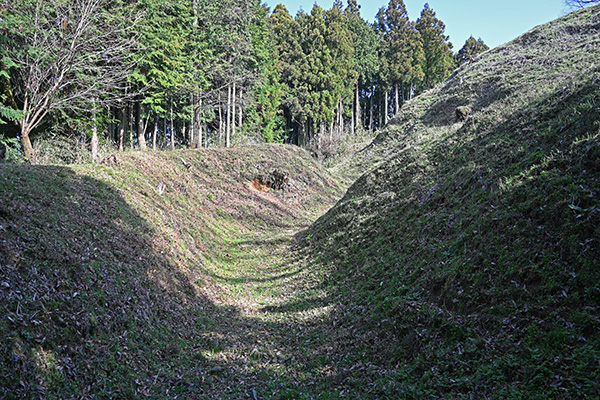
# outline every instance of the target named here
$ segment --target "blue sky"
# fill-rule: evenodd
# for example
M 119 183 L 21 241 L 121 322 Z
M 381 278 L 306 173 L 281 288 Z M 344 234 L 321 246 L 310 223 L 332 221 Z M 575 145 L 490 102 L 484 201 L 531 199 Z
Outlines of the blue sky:
M 551 21 L 569 12 L 563 0 L 505 0 L 501 1 L 473 0 L 404 0 L 410 19 L 414 21 L 419 17 L 426 1 L 446 26 L 446 34 L 450 35 L 450 40 L 454 45 L 454 51 L 458 51 L 471 34 L 476 38 L 482 38 L 488 46 L 493 47 L 508 42 L 538 25 Z M 293 17 L 301 7 L 307 14 L 313 7 L 315 0 L 263 0 L 273 9 L 278 3 L 283 3 Z M 361 7 L 361 15 L 371 23 L 379 8 L 386 6 L 390 0 L 357 0 Z M 332 7 L 333 0 L 316 0 L 321 7 L 328 9 Z

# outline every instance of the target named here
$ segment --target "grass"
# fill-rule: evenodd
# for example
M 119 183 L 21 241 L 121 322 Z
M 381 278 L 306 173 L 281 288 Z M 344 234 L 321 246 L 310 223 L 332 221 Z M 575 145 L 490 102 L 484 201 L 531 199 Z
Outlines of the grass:
M 266 344 L 263 331 L 275 336 L 267 342 L 279 342 L 278 332 L 288 325 L 282 321 L 270 322 L 259 317 L 257 307 L 277 295 L 276 284 L 282 273 L 293 275 L 283 263 L 287 233 L 309 224 L 318 212 L 340 196 L 340 188 L 331 176 L 300 149 L 284 146 L 265 146 L 224 151 L 185 151 L 169 153 L 131 153 L 119 155 L 119 166 L 85 165 L 71 167 L 0 165 L 0 224 L 2 301 L 0 370 L 6 378 L 0 386 L 1 398 L 62 398 L 85 395 L 101 398 L 151 397 L 162 398 L 178 395 L 194 398 L 206 396 L 237 398 L 247 395 L 280 372 L 270 369 L 271 360 L 284 345 Z M 277 192 L 259 193 L 248 186 L 254 175 L 284 166 L 293 179 L 285 195 Z M 255 281 L 255 287 L 247 290 L 247 281 Z M 255 347 L 262 355 L 249 357 Z M 270 264 L 268 273 L 261 259 Z M 187 169 L 180 158 L 193 166 Z
M 599 185 L 600 101 L 597 35 L 600 7 L 587 9 L 588 18 L 577 12 L 553 23 L 539 27 L 508 44 L 485 53 L 473 63 L 460 68 L 445 83 L 406 104 L 393 123 L 372 144 L 339 168 L 357 175 L 366 170 L 337 205 L 299 237 L 299 249 L 314 261 L 313 267 L 331 283 L 328 292 L 345 316 L 352 315 L 357 338 L 344 345 L 347 354 L 363 354 L 370 337 L 381 335 L 380 340 L 370 342 L 368 359 L 378 361 L 387 372 L 380 377 L 363 377 L 363 383 L 377 382 L 370 395 L 386 398 L 593 398 L 599 395 L 599 339 L 596 328 L 598 268 Z M 454 123 L 454 108 L 466 105 L 474 111 L 465 123 Z
M 167 152 L 134 152 L 118 155 L 119 165 L 37 166 L 0 164 L 0 377 L 0 398 L 212 398 L 339 399 L 596 398 L 600 396 L 599 243 L 600 109 L 598 47 L 599 7 L 593 7 L 542 26 L 460 68 L 445 83 L 405 104 L 399 116 L 368 146 L 351 157 L 345 152 L 333 176 L 298 147 L 278 146 Z M 249 183 L 257 176 L 277 170 L 288 172 L 291 180 L 286 191 L 256 191 Z M 473 111 L 464 123 L 454 123 L 454 111 L 464 105 Z M 345 193 L 338 181 L 355 182 Z

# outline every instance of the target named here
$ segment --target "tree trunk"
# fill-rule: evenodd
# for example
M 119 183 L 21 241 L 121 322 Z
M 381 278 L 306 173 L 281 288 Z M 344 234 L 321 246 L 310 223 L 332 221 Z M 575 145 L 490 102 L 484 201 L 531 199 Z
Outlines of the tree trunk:
M 343 111 L 343 103 L 341 97 L 338 104 L 338 114 L 337 112 L 338 119 L 337 123 L 338 127 L 338 137 L 342 137 L 344 130 Z
M 199 124 L 198 137 L 198 145 L 201 149 L 204 141 L 206 149 L 207 147 L 208 149 L 208 137 L 205 139 L 203 139 L 204 133 L 204 126 L 203 124 Z
M 170 133 L 171 145 L 171 149 L 174 150 L 175 148 L 175 134 L 173 116 L 173 102 L 171 98 L 170 100 Z
M 167 118 L 166 115 L 163 119 L 163 136 L 162 140 L 163 148 L 165 148 L 168 146 L 167 129 Z
M 124 151 L 124 141 L 125 133 L 127 126 L 127 108 L 124 104 L 121 110 L 121 122 L 119 132 L 119 151 Z
M 99 146 L 99 141 L 97 129 L 97 121 L 95 101 L 91 111 L 92 123 L 92 129 L 91 148 L 92 162 L 96 162 L 98 158 Z
M 398 82 L 395 86 L 395 113 L 393 114 L 397 114 L 398 113 L 400 108 L 399 89 L 399 85 Z
M 374 105 L 374 92 L 372 92 L 370 98 L 370 102 L 369 121 L 369 131 L 372 132 L 373 132 L 373 127 Z
M 384 93 L 384 125 L 387 125 L 389 118 L 389 111 L 388 113 L 389 108 L 388 99 L 388 94 L 387 89 Z
M 146 127 L 143 121 L 143 108 L 141 101 L 137 103 L 138 125 L 138 142 L 141 150 L 145 150 L 146 148 L 145 131 Z
M 329 134 L 329 143 L 332 143 L 333 140 L 334 126 L 338 124 L 339 123 L 339 119 L 334 123 L 333 121 L 330 125 Z M 334 128 L 337 130 L 340 128 Z
M 219 91 L 218 100 L 219 107 L 218 105 L 219 117 L 219 139 L 218 146 L 221 147 L 223 142 L 223 134 L 224 128 L 223 113 L 221 99 L 221 94 Z
M 353 135 L 354 135 L 356 129 L 355 128 L 356 121 L 355 118 L 356 113 L 355 112 L 354 108 L 354 104 L 352 104 L 351 109 L 351 119 L 350 134 Z
M 244 133 L 242 132 L 243 116 L 243 92 L 241 88 L 240 87 L 239 94 L 239 104 L 238 121 L 238 125 L 240 129 L 240 133 Z
M 116 132 L 117 128 L 117 124 L 112 122 L 111 122 L 109 123 L 108 124 L 108 140 L 113 143 L 116 143 L 117 138 L 117 134 Z M 108 111 L 110 119 L 112 120 L 112 119 L 116 120 L 118 118 L 117 115 L 117 111 L 116 107 L 110 107 Z
M 155 118 L 155 122 L 152 137 L 153 147 L 153 151 L 157 149 L 157 144 L 158 126 L 159 122 L 158 113 Z
M 195 117 L 196 109 L 195 98 L 193 94 L 190 94 L 191 113 L 190 118 L 190 146 L 191 148 L 195 148 L 197 147 L 195 141 L 196 137 L 195 132 Z
M 230 142 L 231 122 L 230 124 L 231 118 L 231 94 L 232 90 L 231 85 L 228 85 L 228 98 L 227 102 L 226 119 L 227 119 L 226 124 L 226 147 L 229 148 L 230 146 Z
M 202 122 L 200 116 L 200 110 L 202 106 L 202 98 L 198 99 L 198 104 L 196 108 L 195 109 L 197 124 L 197 139 L 198 147 L 200 148 L 202 147 L 203 139 L 203 127 Z
M 129 112 L 129 121 L 130 137 L 129 135 L 130 143 L 130 147 L 132 151 L 134 148 L 134 131 L 135 127 L 134 122 L 135 124 L 134 115 L 133 105 L 131 102 L 128 106 Z
M 23 149 L 25 157 L 31 164 L 37 164 L 37 158 L 30 139 L 30 133 L 31 129 L 29 125 L 22 121 L 21 126 L 20 137 L 21 145 Z
M 236 127 L 236 123 L 235 119 L 236 115 L 236 83 L 234 80 L 233 84 L 232 95 L 232 105 L 231 110 L 232 114 L 231 121 L 232 128 L 231 129 L 231 136 L 234 137 L 235 135 Z
M 356 101 L 355 108 L 355 123 L 353 127 L 353 134 L 355 130 L 360 130 L 362 126 L 361 119 L 361 107 L 360 102 L 359 83 L 361 82 L 357 82 L 356 88 L 356 92 L 355 101 Z

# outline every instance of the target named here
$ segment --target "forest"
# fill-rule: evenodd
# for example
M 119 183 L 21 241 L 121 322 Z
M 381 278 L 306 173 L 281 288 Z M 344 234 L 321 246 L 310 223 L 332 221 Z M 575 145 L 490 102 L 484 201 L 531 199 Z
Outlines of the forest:
M 138 2 L 98 0 L 4 1 L 0 13 L 0 68 L 0 139 L 8 148 L 7 156 L 36 163 L 39 151 L 76 146 L 96 161 L 100 148 L 107 145 L 111 150 L 229 147 L 237 143 L 281 142 L 300 145 L 324 157 L 342 137 L 360 130 L 374 131 L 386 124 L 406 100 L 444 80 L 456 66 L 469 60 L 488 48 L 481 39 L 469 38 L 455 54 L 443 23 L 426 3 L 417 21 L 410 20 L 403 0 L 393 0 L 379 10 L 372 25 L 363 18 L 356 0 L 336 1 L 328 11 L 315 4 L 310 13 L 300 11 L 294 18 L 281 3 L 272 10 L 258 0 L 143 0 Z

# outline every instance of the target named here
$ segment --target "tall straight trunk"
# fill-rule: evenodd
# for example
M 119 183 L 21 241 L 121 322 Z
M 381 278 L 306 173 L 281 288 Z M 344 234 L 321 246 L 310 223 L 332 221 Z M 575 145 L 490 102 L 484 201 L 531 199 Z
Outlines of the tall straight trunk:
M 163 119 L 163 129 L 162 142 L 163 148 L 166 148 L 167 144 L 168 146 L 167 129 L 167 119 L 166 115 Z
M 398 113 L 400 108 L 399 89 L 399 85 L 400 84 L 396 83 L 395 88 L 395 113 L 393 114 L 397 114 Z
M 146 148 L 145 131 L 146 127 L 143 121 L 143 107 L 141 103 L 141 101 L 140 100 L 137 104 L 138 132 L 138 142 L 141 150 L 145 150 Z
M 224 126 L 223 115 L 221 98 L 221 94 L 219 91 L 218 100 L 219 107 L 218 105 L 219 117 L 219 139 L 218 146 L 221 147 L 223 142 L 223 136 Z
M 370 98 L 370 102 L 369 121 L 369 131 L 372 132 L 373 132 L 373 127 L 374 105 L 374 92 L 372 92 Z
M 242 124 L 244 121 L 244 117 L 243 119 L 244 113 L 244 109 L 243 105 L 244 97 L 244 93 L 241 88 L 239 88 L 240 96 L 240 100 L 238 104 L 238 114 L 237 112 L 238 118 L 238 126 L 240 130 L 240 135 L 243 134 L 242 128 Z
M 195 140 L 196 139 L 195 134 L 195 117 L 196 109 L 195 98 L 192 92 L 190 95 L 191 112 L 190 119 L 190 145 L 191 149 L 196 147 Z
M 98 155 L 99 145 L 99 141 L 97 128 L 97 124 L 96 103 L 94 99 L 91 112 L 92 122 L 92 131 L 91 148 L 92 160 L 93 162 L 97 161 Z
M 232 95 L 232 102 L 231 113 L 232 111 L 231 123 L 232 127 L 231 132 L 231 136 L 234 137 L 235 135 L 236 127 L 236 123 L 235 119 L 236 115 L 236 83 L 234 80 L 233 84 Z
M 350 134 L 353 135 L 354 135 L 355 131 L 355 122 L 356 124 L 355 118 L 356 112 L 355 114 L 354 106 L 353 102 L 351 106 L 351 119 Z
M 389 118 L 389 108 L 388 97 L 388 93 L 387 89 L 384 93 L 384 125 L 387 125 Z
M 158 127 L 159 121 L 158 112 L 155 117 L 155 121 L 154 126 L 152 137 L 153 146 L 153 150 L 155 150 L 157 149 L 157 145 Z
M 134 146 L 134 132 L 135 128 L 134 123 L 135 123 L 134 116 L 134 112 L 133 105 L 131 102 L 128 106 L 129 114 L 129 124 L 130 136 L 129 134 L 130 146 L 131 150 L 133 150 Z
M 383 99 L 383 94 L 380 94 L 380 96 L 378 104 L 378 117 L 379 115 L 378 127 L 380 128 L 383 126 L 384 122 L 384 114 L 382 102 L 384 102 Z
M 241 88 L 240 87 L 239 94 L 239 104 L 238 121 L 238 125 L 240 129 L 240 133 L 244 133 L 242 132 L 243 114 L 243 92 Z
M 355 109 L 355 123 L 353 127 L 353 134 L 355 129 L 360 130 L 362 126 L 361 119 L 361 110 L 360 99 L 359 86 L 359 82 L 357 82 L 356 89 L 355 102 L 356 100 Z
M 173 117 L 173 102 L 171 98 L 170 100 L 170 133 L 171 145 L 171 149 L 174 150 L 175 148 L 175 133 Z
M 228 98 L 227 102 L 226 119 L 227 119 L 226 124 L 226 147 L 229 148 L 230 146 L 231 121 L 231 99 L 232 89 L 231 85 L 228 85 Z
M 124 104 L 121 110 L 121 122 L 119 132 L 119 151 L 123 152 L 124 148 L 124 139 L 128 123 L 127 122 L 128 113 L 127 112 L 127 108 Z
M 108 123 L 108 136 L 107 136 L 109 141 L 116 143 L 116 123 Z M 117 112 L 115 107 L 109 107 L 108 111 L 110 119 L 117 119 Z
M 203 143 L 203 124 L 200 118 L 200 117 L 199 113 L 202 106 L 202 98 L 198 99 L 198 106 L 196 109 L 197 130 L 197 139 L 198 147 L 201 148 Z
M 340 97 L 340 101 L 338 104 L 338 133 L 341 137 L 344 133 L 344 103 L 343 103 L 341 98 Z
M 334 129 L 338 130 L 339 128 L 335 126 L 339 124 L 339 117 L 338 120 L 330 124 L 329 133 L 329 142 L 330 144 L 333 140 L 333 137 Z

